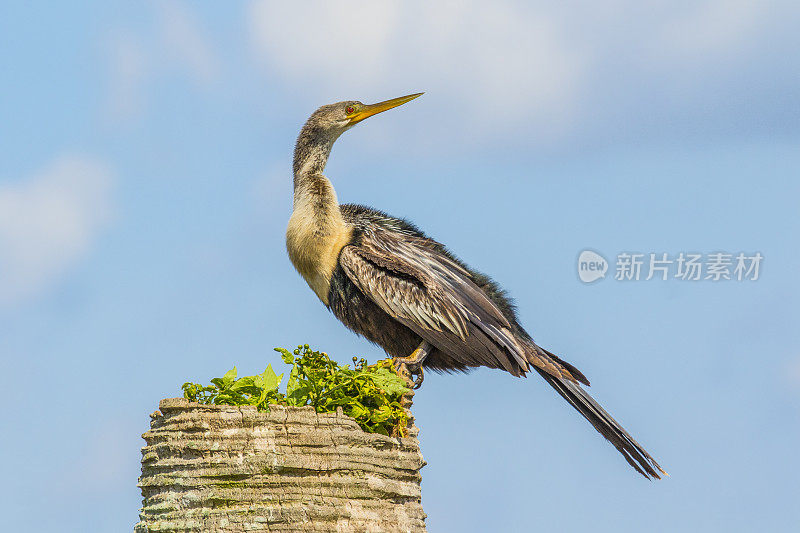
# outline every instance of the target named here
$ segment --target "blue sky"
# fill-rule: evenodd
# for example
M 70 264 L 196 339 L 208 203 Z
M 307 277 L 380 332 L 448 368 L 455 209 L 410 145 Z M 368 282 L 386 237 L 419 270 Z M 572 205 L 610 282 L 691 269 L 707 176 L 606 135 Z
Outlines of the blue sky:
M 800 376 L 798 209 L 800 142 L 800 7 L 788 1 L 618 2 L 600 6 L 582 2 L 339 3 L 86 2 L 38 7 L 22 1 L 0 6 L 0 137 L 0 361 L 5 374 L 0 452 L 6 459 L 0 500 L 8 531 L 128 531 L 137 520 L 140 436 L 160 398 L 176 396 L 185 380 L 205 381 L 236 365 L 247 374 L 281 363 L 271 348 L 307 342 L 346 363 L 354 355 L 377 359 L 382 351 L 349 333 L 328 313 L 291 267 L 282 242 L 291 206 L 290 153 L 299 127 L 317 106 L 349 98 L 372 102 L 421 90 L 425 96 L 349 131 L 335 146 L 327 171 L 342 201 L 364 203 L 413 220 L 473 266 L 492 275 L 516 297 L 522 321 L 540 343 L 577 365 L 593 382 L 592 391 L 673 476 L 662 482 L 647 483 L 543 382 L 483 369 L 464 376 L 429 375 L 414 404 L 425 458 L 423 497 L 430 531 L 784 531 L 798 529 Z M 759 252 L 765 257 L 758 282 L 604 281 L 583 285 L 576 275 L 576 257 L 588 247 L 612 260 L 619 252 Z

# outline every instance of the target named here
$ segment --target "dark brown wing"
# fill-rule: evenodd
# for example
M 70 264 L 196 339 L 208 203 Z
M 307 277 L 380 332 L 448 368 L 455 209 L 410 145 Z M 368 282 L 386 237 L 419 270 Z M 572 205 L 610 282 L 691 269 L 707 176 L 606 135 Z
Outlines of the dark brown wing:
M 366 225 L 355 243 L 343 247 L 338 259 L 345 273 L 361 291 L 391 316 L 458 362 L 468 366 L 484 366 L 503 369 L 515 375 L 521 375 L 530 370 L 529 363 L 555 377 L 572 379 L 568 371 L 540 350 L 531 342 L 515 335 L 509 322 L 498 307 L 471 279 L 470 273 L 449 257 L 440 252 L 436 242 L 426 238 L 376 225 Z
M 343 206 L 345 217 L 358 228 L 358 237 L 341 251 L 339 261 L 345 275 L 369 298 L 384 311 L 462 365 L 502 368 L 516 375 L 525 374 L 530 365 L 607 439 L 612 443 L 635 469 L 647 478 L 659 478 L 664 471 L 654 459 L 577 382 L 588 384 L 588 380 L 573 366 L 535 344 L 519 327 L 513 317 L 513 310 L 506 309 L 506 314 L 498 307 L 508 300 L 485 292 L 486 280 L 467 269 L 446 253 L 441 245 L 426 237 L 406 222 L 357 206 Z

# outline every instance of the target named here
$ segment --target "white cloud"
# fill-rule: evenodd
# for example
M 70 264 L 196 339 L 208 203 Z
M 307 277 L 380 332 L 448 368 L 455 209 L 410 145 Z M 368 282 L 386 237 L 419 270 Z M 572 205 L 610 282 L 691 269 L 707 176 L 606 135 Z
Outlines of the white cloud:
M 281 81 L 298 90 L 326 99 L 338 94 L 342 99 L 368 94 L 395 96 L 398 91 L 429 91 L 446 94 L 449 101 L 470 108 L 469 116 L 483 123 L 552 118 L 556 114 L 562 118 L 569 117 L 572 98 L 583 72 L 580 59 L 570 47 L 564 33 L 549 15 L 509 3 L 497 2 L 425 3 L 352 1 L 332 3 L 321 0 L 302 4 L 265 1 L 253 3 L 249 14 L 250 29 L 256 52 Z
M 0 307 L 8 306 L 40 295 L 53 286 L 88 253 L 92 244 L 109 220 L 110 212 L 112 177 L 105 165 L 93 158 L 72 155 L 59 157 L 42 171 L 28 180 L 0 185 Z
M 266 54 L 266 58 L 276 70 L 290 77 L 313 82 L 341 77 L 342 73 L 348 73 L 364 82 L 377 83 L 391 67 L 392 63 L 386 61 L 397 24 L 399 13 L 398 6 L 391 2 L 363 2 L 348 0 L 341 2 L 316 1 L 301 5 L 291 2 L 255 2 L 251 8 L 251 24 L 256 46 Z
M 176 0 L 153 3 L 156 23 L 146 33 L 117 29 L 107 40 L 109 71 L 109 88 L 105 108 L 110 118 L 114 121 L 123 123 L 138 118 L 146 108 L 148 87 L 157 78 L 173 72 L 185 73 L 195 85 L 204 88 L 209 87 L 220 78 L 221 64 L 201 23 L 189 4 Z
M 375 100 L 415 91 L 428 91 L 429 110 L 444 109 L 463 123 L 454 136 L 485 136 L 494 130 L 526 132 L 525 141 L 557 140 L 591 131 L 594 138 L 618 134 L 638 138 L 644 127 L 654 132 L 671 128 L 682 132 L 697 125 L 733 129 L 746 122 L 730 118 L 742 114 L 755 121 L 760 113 L 753 105 L 743 110 L 741 102 L 752 96 L 741 82 L 744 70 L 772 68 L 768 61 L 753 62 L 750 53 L 771 40 L 770 27 L 797 16 L 797 9 L 779 0 L 709 0 L 686 3 L 617 1 L 598 4 L 508 1 L 484 2 L 361 1 L 292 3 L 256 0 L 247 13 L 254 55 L 266 66 L 271 85 L 320 104 L 342 99 L 359 98 Z
M 185 2 L 173 1 L 159 2 L 156 5 L 160 23 L 160 31 L 163 49 L 176 65 L 184 68 L 201 84 L 210 84 L 217 78 L 219 69 L 219 62 L 209 43 L 209 39 L 204 33 L 201 25 L 196 15 Z
M 679 10 L 666 18 L 661 36 L 663 46 L 681 59 L 696 59 L 718 54 L 728 55 L 746 42 L 760 25 L 768 2 L 753 0 L 712 0 L 694 4 L 685 12 Z
M 145 51 L 141 43 L 132 34 L 121 32 L 110 39 L 108 46 L 110 77 L 106 106 L 110 115 L 113 119 L 122 121 L 137 116 L 142 110 L 144 103 L 144 86 L 147 76 L 147 60 Z

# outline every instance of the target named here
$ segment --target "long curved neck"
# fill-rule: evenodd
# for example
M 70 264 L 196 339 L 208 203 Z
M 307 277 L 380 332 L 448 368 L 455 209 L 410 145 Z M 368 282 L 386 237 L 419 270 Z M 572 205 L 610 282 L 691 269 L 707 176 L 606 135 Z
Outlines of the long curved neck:
M 297 141 L 294 152 L 293 171 L 295 192 L 299 184 L 305 176 L 321 175 L 325 168 L 335 139 L 318 132 L 313 127 L 306 125 L 302 129 Z
M 330 280 L 341 248 L 349 241 L 352 230 L 346 224 L 341 214 L 336 193 L 331 183 L 323 174 L 335 138 L 318 135 L 307 125 L 301 132 L 296 145 L 293 164 L 294 184 L 293 212 L 287 229 L 287 250 L 294 265 L 323 302 L 327 305 Z
M 294 190 L 294 204 L 293 208 L 295 212 L 302 211 L 305 218 L 314 220 L 321 233 L 325 233 L 325 228 L 339 221 L 334 219 L 341 219 L 335 190 L 329 180 L 323 175 L 335 138 L 307 123 L 302 129 L 295 146 L 293 166 Z

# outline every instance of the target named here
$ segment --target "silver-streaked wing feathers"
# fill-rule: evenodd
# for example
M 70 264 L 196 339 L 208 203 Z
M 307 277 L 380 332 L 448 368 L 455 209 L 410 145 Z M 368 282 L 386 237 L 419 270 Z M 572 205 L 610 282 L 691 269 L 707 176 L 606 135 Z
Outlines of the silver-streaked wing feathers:
M 528 371 L 530 363 L 557 377 L 562 377 L 560 366 L 536 350 L 535 345 L 521 342 L 517 339 L 508 320 L 490 298 L 472 281 L 470 273 L 449 257 L 438 250 L 434 241 L 405 233 L 375 226 L 365 228 L 356 243 L 344 246 L 338 259 L 346 274 L 360 290 L 391 316 L 411 329 L 418 335 L 466 366 L 486 366 L 504 369 L 516 375 L 521 375 Z

